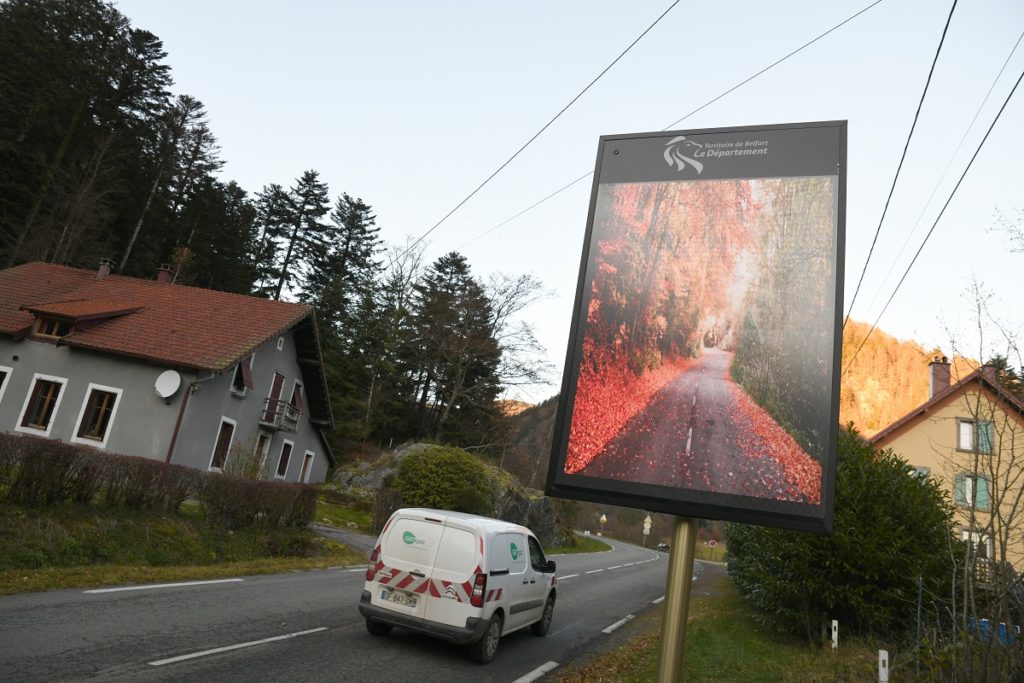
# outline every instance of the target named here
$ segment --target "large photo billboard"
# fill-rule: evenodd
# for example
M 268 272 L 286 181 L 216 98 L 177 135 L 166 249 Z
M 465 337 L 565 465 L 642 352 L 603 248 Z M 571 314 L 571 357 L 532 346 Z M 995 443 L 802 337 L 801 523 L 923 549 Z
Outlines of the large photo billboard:
M 846 122 L 795 124 L 601 137 L 547 487 L 548 494 L 692 516 L 820 531 L 831 529 L 837 430 L 845 192 Z

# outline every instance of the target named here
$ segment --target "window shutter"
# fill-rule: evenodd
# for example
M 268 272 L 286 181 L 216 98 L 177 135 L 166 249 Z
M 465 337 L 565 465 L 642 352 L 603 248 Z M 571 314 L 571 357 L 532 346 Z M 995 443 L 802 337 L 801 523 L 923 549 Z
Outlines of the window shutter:
M 293 391 L 292 403 L 297 410 L 301 412 L 303 409 L 301 386 L 302 385 L 296 384 Z
M 977 509 L 985 510 L 989 509 L 989 501 L 988 480 L 984 477 L 978 475 L 975 479 L 976 497 L 976 505 Z
M 978 423 L 978 450 L 980 453 L 991 454 L 993 451 L 993 422 L 984 421 Z
M 244 386 L 249 389 L 254 389 L 254 382 L 252 377 L 251 364 L 252 358 L 251 356 L 244 359 L 239 363 L 242 371 Z
M 965 505 L 969 504 L 966 493 L 965 478 L 966 480 L 965 474 L 956 474 L 954 481 L 954 502 L 959 505 Z

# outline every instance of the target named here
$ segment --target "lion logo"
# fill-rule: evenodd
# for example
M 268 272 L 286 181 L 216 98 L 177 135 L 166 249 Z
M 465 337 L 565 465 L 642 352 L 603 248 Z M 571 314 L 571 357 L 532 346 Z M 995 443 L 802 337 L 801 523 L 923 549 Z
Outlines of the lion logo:
M 664 156 L 666 163 L 670 166 L 675 166 L 677 170 L 681 172 L 688 166 L 694 168 L 699 175 L 703 170 L 703 164 L 686 154 L 693 154 L 703 148 L 702 144 L 689 140 L 684 136 L 678 136 L 667 142 Z

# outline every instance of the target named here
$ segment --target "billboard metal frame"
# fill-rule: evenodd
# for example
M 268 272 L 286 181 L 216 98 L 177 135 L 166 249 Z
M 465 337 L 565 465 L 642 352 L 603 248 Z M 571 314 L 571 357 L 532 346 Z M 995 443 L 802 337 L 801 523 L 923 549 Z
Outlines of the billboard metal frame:
M 680 516 L 721 520 L 830 534 L 833 518 L 842 334 L 845 241 L 847 121 L 826 121 L 772 125 L 716 128 L 604 136 L 600 138 L 560 396 L 555 419 L 553 443 L 545 492 L 549 495 L 599 503 L 656 511 Z M 738 180 L 813 176 L 836 176 L 837 207 L 833 252 L 834 310 L 832 317 L 832 357 L 824 360 L 830 363 L 830 416 L 823 461 L 819 503 L 815 504 L 715 492 L 692 488 L 671 488 L 631 481 L 565 473 L 565 468 L 576 389 L 579 377 L 586 320 L 588 269 L 594 257 L 594 225 L 599 189 L 606 184 L 637 182 L 684 182 L 714 179 Z M 696 178 L 668 177 L 670 159 L 644 161 L 629 160 L 631 148 L 644 147 L 647 160 L 651 148 L 665 148 L 661 140 L 689 139 L 708 140 L 757 134 L 794 142 L 792 154 L 781 148 L 768 163 L 758 158 L 756 175 L 714 173 Z M 655 176 L 631 178 L 630 162 L 644 176 L 649 170 Z M 831 140 L 836 144 L 822 145 L 820 140 Z M 800 149 L 801 140 L 810 141 Z

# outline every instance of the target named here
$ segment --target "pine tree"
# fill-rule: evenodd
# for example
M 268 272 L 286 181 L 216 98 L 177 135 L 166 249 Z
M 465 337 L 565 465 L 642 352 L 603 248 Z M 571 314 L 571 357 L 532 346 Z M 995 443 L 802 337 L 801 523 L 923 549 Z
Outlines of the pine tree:
M 328 186 L 319 180 L 319 173 L 313 170 L 307 170 L 289 191 L 286 217 L 283 223 L 288 231 L 284 246 L 285 250 L 274 295 L 274 299 L 279 299 L 286 284 L 295 286 L 299 290 L 303 289 L 311 266 L 320 262 L 325 256 L 329 247 L 329 229 L 323 220 L 330 210 Z

